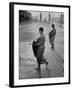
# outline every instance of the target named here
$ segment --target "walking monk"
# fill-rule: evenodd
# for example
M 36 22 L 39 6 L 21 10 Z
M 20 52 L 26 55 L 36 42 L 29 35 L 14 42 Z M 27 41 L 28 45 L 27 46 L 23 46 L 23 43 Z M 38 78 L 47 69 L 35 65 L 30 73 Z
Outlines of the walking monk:
M 43 54 L 44 54 L 45 46 L 45 38 L 44 31 L 43 27 L 40 27 L 39 30 L 40 36 L 37 40 L 37 41 L 33 43 L 37 43 L 35 45 L 36 48 L 34 53 L 36 54 L 34 54 L 37 59 L 38 67 L 35 69 L 40 70 L 40 64 L 46 63 L 46 67 L 48 64 L 48 63 L 44 57 Z M 36 49 L 37 49 L 37 50 L 36 51 Z

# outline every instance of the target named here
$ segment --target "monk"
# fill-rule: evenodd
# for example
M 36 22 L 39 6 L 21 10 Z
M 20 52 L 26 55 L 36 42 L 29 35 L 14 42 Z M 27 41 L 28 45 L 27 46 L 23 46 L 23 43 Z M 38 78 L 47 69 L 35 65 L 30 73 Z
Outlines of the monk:
M 40 70 L 40 65 L 44 63 L 46 63 L 46 67 L 48 64 L 48 63 L 44 57 L 43 54 L 44 54 L 45 46 L 45 38 L 44 31 L 43 27 L 40 27 L 39 29 L 40 37 L 36 40 L 38 41 L 33 43 L 36 44 L 35 54 L 34 55 L 37 59 L 38 67 L 35 69 Z
M 49 41 L 51 45 L 51 48 L 54 49 L 54 40 L 56 35 L 56 31 L 55 26 L 56 25 L 52 24 L 52 30 L 49 34 Z

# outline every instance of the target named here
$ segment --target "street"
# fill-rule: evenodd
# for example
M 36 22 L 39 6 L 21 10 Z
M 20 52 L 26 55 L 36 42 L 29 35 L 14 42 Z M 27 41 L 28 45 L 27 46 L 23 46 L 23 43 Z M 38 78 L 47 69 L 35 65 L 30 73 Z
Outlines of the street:
M 55 26 L 56 28 L 55 46 L 55 49 L 51 49 L 51 46 L 49 42 L 49 38 L 48 35 L 51 30 L 52 30 L 51 25 L 46 24 L 48 23 L 36 22 L 31 22 L 33 23 L 29 23 L 24 25 L 20 25 L 19 28 L 19 79 L 26 79 L 41 78 L 49 78 L 60 77 L 64 77 L 64 28 L 61 28 L 57 26 Z M 41 70 L 35 70 L 36 66 L 37 68 L 37 63 L 36 59 L 33 54 L 32 48 L 32 44 L 33 40 L 37 39 L 39 36 L 39 30 L 38 30 L 41 25 L 44 29 L 44 32 L 46 37 L 45 48 L 44 57 L 45 55 L 45 57 L 48 62 L 48 64 L 47 69 L 45 64 L 41 64 Z

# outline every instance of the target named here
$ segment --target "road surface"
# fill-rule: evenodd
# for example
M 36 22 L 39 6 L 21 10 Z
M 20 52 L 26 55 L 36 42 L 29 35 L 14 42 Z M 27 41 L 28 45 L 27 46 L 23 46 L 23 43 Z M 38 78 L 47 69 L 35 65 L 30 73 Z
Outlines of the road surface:
M 56 34 L 55 43 L 55 47 L 54 51 L 52 48 L 51 50 L 51 46 L 49 42 L 48 33 L 52 30 L 51 26 L 46 23 L 35 22 L 33 23 L 29 23 L 24 25 L 20 25 L 19 28 L 20 32 L 19 30 L 19 41 L 20 39 L 19 44 L 19 79 L 25 79 L 40 78 L 49 78 L 60 77 L 64 77 L 64 29 L 57 26 L 56 27 L 57 32 Z M 44 29 L 44 32 L 46 37 L 45 50 L 44 55 L 49 64 L 48 64 L 47 69 L 45 64 L 43 64 L 41 66 L 41 70 L 39 71 L 40 70 L 35 70 L 36 66 L 37 68 L 37 63 L 36 59 L 33 54 L 32 47 L 32 41 L 39 37 L 39 33 L 38 31 L 40 30 L 38 30 L 41 25 Z

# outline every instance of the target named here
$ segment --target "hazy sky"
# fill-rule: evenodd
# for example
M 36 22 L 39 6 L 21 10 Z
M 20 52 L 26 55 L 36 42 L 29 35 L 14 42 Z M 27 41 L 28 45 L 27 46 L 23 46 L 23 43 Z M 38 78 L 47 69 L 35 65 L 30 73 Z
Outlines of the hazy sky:
M 54 12 L 46 12 L 40 11 L 42 12 L 38 11 L 40 12 L 36 11 L 29 11 L 32 15 L 34 17 L 40 18 L 40 13 L 42 13 L 42 17 L 43 19 L 46 18 L 47 19 L 49 15 L 49 13 L 50 13 L 51 17 L 60 17 L 60 15 L 61 13 Z

